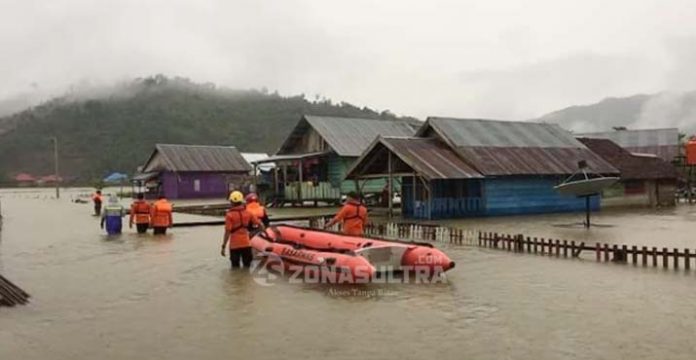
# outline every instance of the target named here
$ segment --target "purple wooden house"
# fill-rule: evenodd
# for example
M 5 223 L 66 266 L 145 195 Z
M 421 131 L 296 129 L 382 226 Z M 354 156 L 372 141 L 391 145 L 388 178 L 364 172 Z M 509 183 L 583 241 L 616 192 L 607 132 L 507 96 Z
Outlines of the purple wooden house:
M 240 189 L 251 180 L 250 173 L 253 169 L 234 146 L 175 145 L 170 144 L 157 144 L 154 151 L 142 168 L 141 172 L 132 178 L 137 185 L 146 188 L 148 197 L 155 197 L 162 194 L 171 199 L 212 198 L 216 197 L 225 198 L 230 190 Z

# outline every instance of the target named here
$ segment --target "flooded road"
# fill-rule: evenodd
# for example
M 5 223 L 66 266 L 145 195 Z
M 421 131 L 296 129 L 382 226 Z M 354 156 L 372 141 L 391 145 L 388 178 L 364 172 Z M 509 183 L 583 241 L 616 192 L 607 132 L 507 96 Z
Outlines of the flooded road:
M 88 205 L 0 191 L 5 222 L 0 234 L 0 272 L 33 295 L 30 306 L 0 309 L 0 359 L 233 359 L 326 359 L 693 359 L 696 348 L 696 313 L 693 309 L 696 273 L 595 263 L 591 260 L 569 260 L 439 244 L 457 264 L 442 284 L 371 285 L 360 287 L 291 284 L 282 281 L 261 287 L 248 273 L 228 270 L 228 261 L 218 255 L 221 231 L 220 227 L 180 228 L 163 238 L 127 233 L 117 238 L 104 237 Z M 664 234 L 690 229 L 691 210 L 687 207 L 662 215 L 634 214 L 621 221 L 623 226 L 633 225 L 642 245 L 657 234 L 688 244 L 688 235 Z M 548 218 L 469 219 L 460 223 L 471 227 L 558 237 L 589 236 L 575 229 L 551 226 Z M 626 243 L 617 226 L 598 229 L 596 235 Z M 560 216 L 550 223 L 568 222 L 571 217 Z M 619 223 L 609 216 L 596 221 Z M 548 234 L 556 228 L 560 235 Z

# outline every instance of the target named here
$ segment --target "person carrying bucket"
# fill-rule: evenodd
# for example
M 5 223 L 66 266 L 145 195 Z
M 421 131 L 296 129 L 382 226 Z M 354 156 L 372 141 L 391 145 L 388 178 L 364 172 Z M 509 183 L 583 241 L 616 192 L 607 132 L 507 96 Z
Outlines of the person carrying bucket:
M 101 219 L 100 226 L 103 230 L 105 228 L 108 235 L 116 235 L 122 233 L 122 218 L 125 214 L 125 210 L 123 206 L 119 203 L 118 199 L 115 195 L 111 195 L 108 200 L 107 204 L 103 210 Z
M 266 230 L 264 224 L 252 213 L 244 207 L 244 196 L 240 191 L 235 191 L 230 194 L 229 199 L 232 206 L 227 212 L 225 218 L 225 227 L 223 240 L 220 255 L 226 257 L 226 249 L 229 242 L 229 255 L 232 268 L 238 268 L 242 266 L 249 269 L 253 258 L 249 228 L 256 225 L 262 231 Z
M 150 218 L 151 206 L 144 199 L 144 193 L 138 193 L 136 201 L 131 204 L 129 222 L 129 228 L 132 228 L 135 222 L 137 233 L 141 234 L 146 232 L 150 225 Z
M 365 224 L 367 223 L 367 207 L 360 201 L 360 197 L 354 192 L 348 192 L 346 201 L 343 206 L 330 222 L 326 224 L 325 228 L 329 228 L 338 223 L 342 223 L 343 231 L 346 235 L 362 236 Z

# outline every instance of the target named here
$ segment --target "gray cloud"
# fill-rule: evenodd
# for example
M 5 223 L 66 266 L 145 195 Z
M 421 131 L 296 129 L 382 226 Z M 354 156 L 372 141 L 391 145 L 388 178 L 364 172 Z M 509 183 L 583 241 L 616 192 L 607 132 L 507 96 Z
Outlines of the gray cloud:
M 557 0 L 503 1 L 443 0 L 436 3 L 417 1 L 276 1 L 238 0 L 230 1 L 132 0 L 110 1 L 74 0 L 36 1 L 0 0 L 0 97 L 32 102 L 61 93 L 74 83 L 104 84 L 159 73 L 178 75 L 235 88 L 264 87 L 286 94 L 306 93 L 421 117 L 434 114 L 460 116 L 527 119 L 564 106 L 595 101 L 605 97 L 666 90 L 690 90 L 696 78 L 692 65 L 696 59 L 691 40 L 696 34 L 696 8 L 688 0 L 643 1 Z

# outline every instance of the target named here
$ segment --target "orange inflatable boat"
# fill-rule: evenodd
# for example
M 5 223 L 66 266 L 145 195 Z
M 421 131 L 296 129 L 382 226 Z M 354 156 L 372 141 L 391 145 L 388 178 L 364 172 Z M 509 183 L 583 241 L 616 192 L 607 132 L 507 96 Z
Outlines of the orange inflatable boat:
M 290 265 L 300 266 L 307 265 L 318 266 L 335 275 L 349 274 L 359 281 L 367 276 L 372 277 L 378 272 L 396 271 L 428 276 L 440 274 L 453 268 L 455 264 L 446 254 L 427 243 L 401 242 L 345 235 L 332 232 L 286 225 L 269 227 L 265 233 L 258 234 L 252 238 L 252 247 L 261 254 L 274 254 Z

